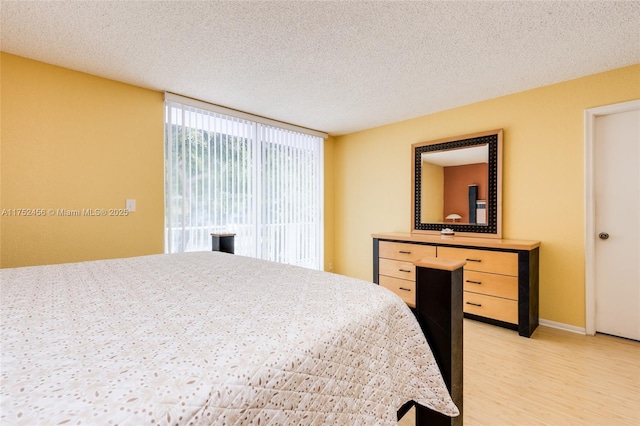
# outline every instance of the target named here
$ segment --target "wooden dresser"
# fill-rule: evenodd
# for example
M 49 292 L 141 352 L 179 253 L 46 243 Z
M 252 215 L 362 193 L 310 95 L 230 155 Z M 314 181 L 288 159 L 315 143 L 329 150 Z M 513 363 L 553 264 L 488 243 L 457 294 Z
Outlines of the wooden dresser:
M 521 336 L 530 337 L 539 322 L 539 241 L 527 241 L 462 237 L 444 238 L 434 235 L 399 233 L 373 234 L 373 280 L 399 295 L 410 307 L 415 308 L 415 262 L 424 257 L 433 257 L 462 260 L 466 261 L 463 276 L 464 295 L 463 308 L 465 317 L 516 330 Z

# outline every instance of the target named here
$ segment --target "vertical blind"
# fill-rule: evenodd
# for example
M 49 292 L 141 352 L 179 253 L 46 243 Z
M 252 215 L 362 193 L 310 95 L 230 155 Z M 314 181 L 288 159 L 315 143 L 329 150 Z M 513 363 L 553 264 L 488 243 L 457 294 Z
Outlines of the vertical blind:
M 235 233 L 235 250 L 236 254 L 318 269 L 323 267 L 323 137 L 226 114 L 203 108 L 207 104 L 194 106 L 165 98 L 165 253 L 211 250 L 211 233 Z

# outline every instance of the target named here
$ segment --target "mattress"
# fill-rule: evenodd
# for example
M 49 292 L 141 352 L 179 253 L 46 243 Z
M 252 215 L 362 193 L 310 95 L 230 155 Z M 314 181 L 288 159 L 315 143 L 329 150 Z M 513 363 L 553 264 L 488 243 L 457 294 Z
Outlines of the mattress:
M 412 400 L 447 415 L 458 415 L 419 325 L 409 309 L 396 295 L 372 283 L 328 273 L 217 252 L 196 252 L 0 270 L 1 322 L 1 381 L 0 424 L 117 424 L 312 425 L 396 425 L 396 412 L 403 403 Z

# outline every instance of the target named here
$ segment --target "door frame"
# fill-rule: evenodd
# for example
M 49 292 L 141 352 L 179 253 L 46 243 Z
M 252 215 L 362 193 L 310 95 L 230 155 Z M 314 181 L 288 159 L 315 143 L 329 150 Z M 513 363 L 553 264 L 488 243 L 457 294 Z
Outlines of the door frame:
M 594 131 L 595 121 L 597 117 L 636 110 L 640 110 L 640 100 L 625 102 L 587 109 L 584 112 L 584 126 L 585 196 L 585 232 L 584 236 L 585 244 L 585 331 L 587 335 L 596 335 L 596 314 L 595 251 L 596 233 L 595 226 L 595 200 L 594 163 Z

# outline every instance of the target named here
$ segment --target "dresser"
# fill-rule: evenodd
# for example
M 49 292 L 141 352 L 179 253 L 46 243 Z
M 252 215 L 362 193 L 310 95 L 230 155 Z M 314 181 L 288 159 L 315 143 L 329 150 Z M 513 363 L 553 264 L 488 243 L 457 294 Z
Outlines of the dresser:
M 521 336 L 530 337 L 539 323 L 539 241 L 531 241 L 461 237 L 443 238 L 437 235 L 429 235 L 402 233 L 373 234 L 373 278 L 374 282 L 396 293 L 412 308 L 416 308 L 416 275 L 414 263 L 425 257 L 433 257 L 466 261 L 463 271 L 463 311 L 465 317 L 516 330 Z

